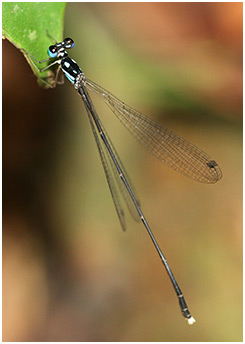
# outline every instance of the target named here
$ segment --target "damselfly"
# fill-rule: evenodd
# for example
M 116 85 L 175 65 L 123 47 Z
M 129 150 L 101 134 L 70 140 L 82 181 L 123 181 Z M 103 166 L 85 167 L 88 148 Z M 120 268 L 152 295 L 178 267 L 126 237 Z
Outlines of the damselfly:
M 74 47 L 74 41 L 70 38 L 66 38 L 62 42 L 51 45 L 48 49 L 49 58 L 39 61 L 35 58 L 25 51 L 23 52 L 30 58 L 33 65 L 40 73 L 57 64 L 58 66 L 56 77 L 53 82 L 48 85 L 52 87 L 56 86 L 58 73 L 61 69 L 64 74 L 77 90 L 83 101 L 97 146 L 111 194 L 122 228 L 126 228 L 124 212 L 118 196 L 117 185 L 123 197 L 130 212 L 136 220 L 141 220 L 149 235 L 157 251 L 171 281 L 178 298 L 182 314 L 187 320 L 189 324 L 193 324 L 196 320 L 191 316 L 182 292 L 171 270 L 169 265 L 158 244 L 136 198 L 134 189 L 115 149 L 96 111 L 91 99 L 88 91 L 102 96 L 105 102 L 122 123 L 136 139 L 158 158 L 170 167 L 186 176 L 199 182 L 208 183 L 215 183 L 222 178 L 222 173 L 220 168 L 217 163 L 201 150 L 186 140 L 170 130 L 161 126 L 146 116 L 127 105 L 109 92 L 86 77 L 76 62 L 69 57 L 66 50 Z M 42 69 L 38 68 L 34 61 L 40 64 L 49 61 L 53 61 L 48 66 Z

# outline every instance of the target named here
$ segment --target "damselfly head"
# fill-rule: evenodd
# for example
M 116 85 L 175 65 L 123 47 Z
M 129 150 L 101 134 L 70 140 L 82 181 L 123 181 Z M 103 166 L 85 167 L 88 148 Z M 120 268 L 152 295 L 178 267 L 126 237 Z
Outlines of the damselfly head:
M 58 43 L 57 43 L 54 45 L 49 46 L 48 51 L 48 53 L 49 57 L 53 58 L 57 57 L 60 51 L 64 51 L 64 50 L 73 48 L 75 43 L 74 42 L 71 38 L 65 38 L 62 42 Z

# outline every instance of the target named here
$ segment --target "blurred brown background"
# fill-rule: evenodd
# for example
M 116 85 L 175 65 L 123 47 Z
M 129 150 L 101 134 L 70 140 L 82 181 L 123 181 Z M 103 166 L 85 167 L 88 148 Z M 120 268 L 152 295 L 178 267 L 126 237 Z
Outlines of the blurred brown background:
M 123 100 L 189 140 L 211 155 L 220 165 L 223 171 L 223 179 L 215 185 L 199 184 L 178 174 L 162 164 L 136 143 L 109 110 L 99 101 L 95 100 L 96 107 L 134 183 L 140 197 L 143 210 L 164 252 L 185 295 L 191 312 L 198 322 L 190 328 L 181 314 L 173 288 L 143 227 L 127 216 L 127 232 L 123 233 L 117 218 L 81 100 L 69 83 L 53 90 L 41 90 L 22 54 L 7 42 L 3 41 L 3 341 L 242 341 L 242 24 L 242 3 L 68 3 L 66 12 L 65 35 L 75 39 L 75 46 L 70 55 L 76 59 L 88 77 L 109 90 Z

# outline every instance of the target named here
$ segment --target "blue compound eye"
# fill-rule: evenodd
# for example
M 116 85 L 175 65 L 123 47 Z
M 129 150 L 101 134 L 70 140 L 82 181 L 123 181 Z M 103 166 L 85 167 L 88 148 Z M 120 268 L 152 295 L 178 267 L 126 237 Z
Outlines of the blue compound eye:
M 58 49 L 56 45 L 53 45 L 49 47 L 48 50 L 48 55 L 52 58 L 53 58 L 57 57 L 58 53 Z
M 75 43 L 74 42 L 71 38 L 65 38 L 63 42 L 66 49 L 70 49 L 73 48 Z

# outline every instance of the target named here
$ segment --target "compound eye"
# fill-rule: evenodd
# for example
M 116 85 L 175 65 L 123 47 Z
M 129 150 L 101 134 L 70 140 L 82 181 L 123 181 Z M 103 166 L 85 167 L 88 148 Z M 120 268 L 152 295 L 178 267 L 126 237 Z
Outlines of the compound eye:
M 53 58 L 57 57 L 58 53 L 58 49 L 56 45 L 53 45 L 49 47 L 48 50 L 48 55 L 52 58 Z
M 65 48 L 68 49 L 73 48 L 75 43 L 74 42 L 71 38 L 65 38 L 64 41 Z

